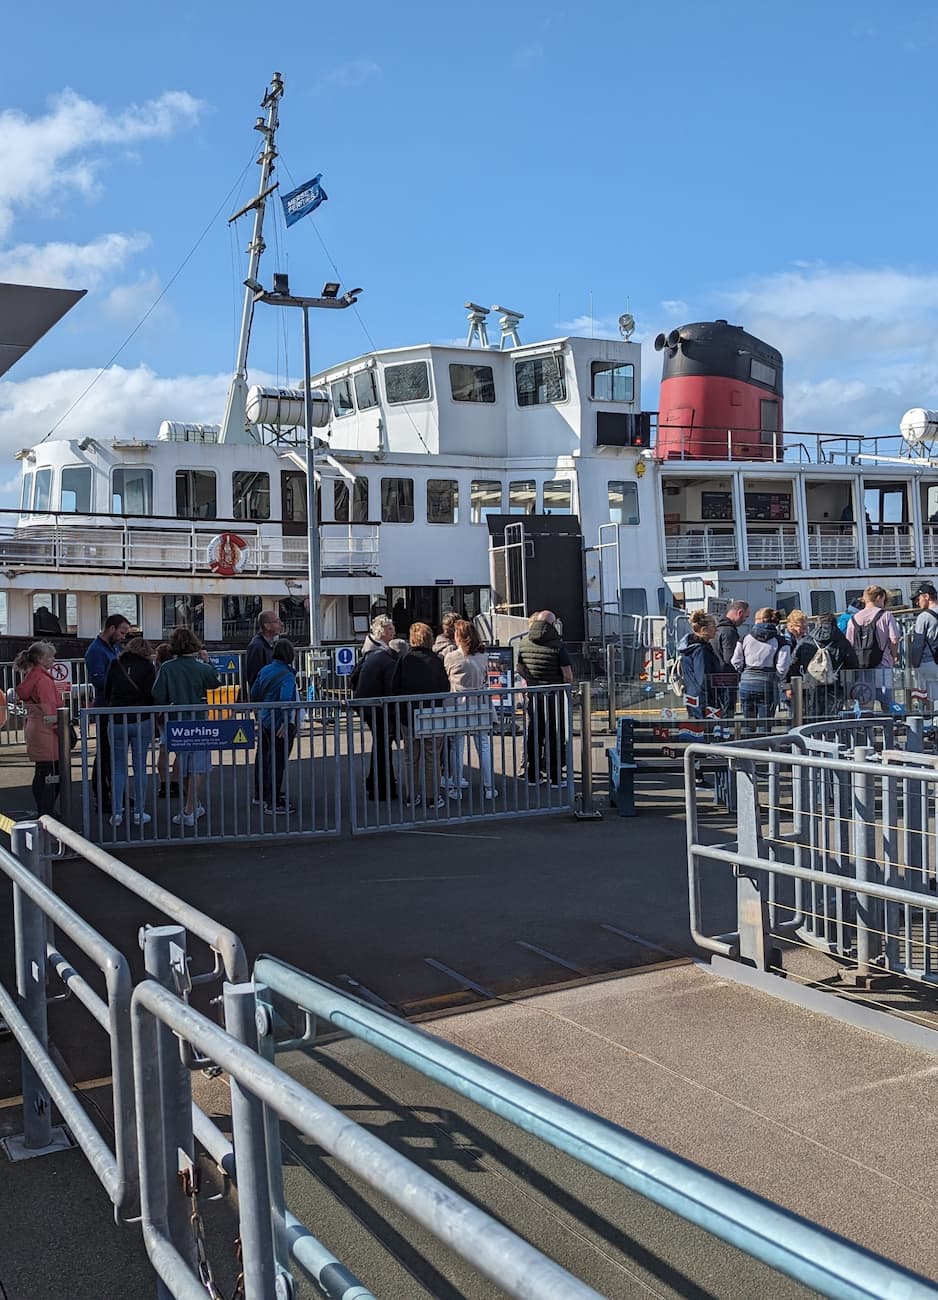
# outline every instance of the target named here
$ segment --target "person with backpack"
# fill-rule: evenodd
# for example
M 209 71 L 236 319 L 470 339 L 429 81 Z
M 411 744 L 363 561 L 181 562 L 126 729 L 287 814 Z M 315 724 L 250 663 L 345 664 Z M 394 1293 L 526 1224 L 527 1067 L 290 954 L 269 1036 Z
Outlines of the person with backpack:
M 791 646 L 780 634 L 777 621 L 777 611 L 768 606 L 757 611 L 753 628 L 743 639 L 734 652 L 732 664 L 741 673 L 739 691 L 743 715 L 748 720 L 773 718 L 778 704 L 779 686 L 787 676 L 791 660 Z
M 701 608 L 690 614 L 691 631 L 678 644 L 678 675 L 683 685 L 684 705 L 689 718 L 698 720 L 722 717 L 722 692 L 716 683 L 725 672 L 725 666 L 713 645 L 718 629 L 716 617 Z M 699 765 L 695 762 L 695 782 L 699 787 L 708 784 Z
M 798 644 L 793 654 L 792 675 L 802 676 L 805 693 L 805 717 L 826 718 L 835 716 L 843 708 L 845 700 L 845 685 L 841 676 L 843 670 L 855 669 L 857 665 L 854 649 L 838 626 L 834 614 L 825 612 L 816 619 L 814 628 Z
M 264 812 L 270 815 L 289 815 L 297 811 L 296 806 L 286 800 L 283 793 L 283 784 L 287 764 L 296 735 L 298 710 L 269 707 L 276 704 L 298 701 L 294 646 L 282 636 L 273 646 L 271 661 L 259 671 L 251 691 L 251 702 L 269 706 L 260 710 L 256 766 L 259 770 L 259 784 L 262 791 Z
M 922 582 L 913 597 L 917 604 L 920 612 L 916 620 L 909 649 L 909 662 L 914 671 L 916 687 L 927 695 L 931 712 L 934 712 L 938 694 L 938 591 L 931 582 Z
M 856 654 L 861 680 L 870 683 L 884 711 L 889 709 L 893 701 L 891 682 L 892 670 L 898 661 L 899 629 L 894 617 L 885 607 L 889 595 L 883 587 L 872 583 L 863 592 L 863 608 L 851 617 L 846 630 L 846 635 Z

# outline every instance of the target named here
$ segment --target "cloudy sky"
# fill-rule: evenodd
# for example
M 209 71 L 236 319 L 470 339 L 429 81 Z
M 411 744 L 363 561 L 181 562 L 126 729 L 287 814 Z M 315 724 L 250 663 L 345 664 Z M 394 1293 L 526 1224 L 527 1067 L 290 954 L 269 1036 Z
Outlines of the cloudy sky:
M 938 45 L 938 9 L 928 0 L 912 0 L 891 12 L 866 0 L 760 6 L 729 0 L 597 0 L 587 5 L 480 0 L 468 10 L 424 3 L 336 5 L 284 2 L 252 30 L 253 5 L 212 0 L 135 8 L 92 0 L 78 8 L 18 7 L 4 18 L 7 49 L 42 50 L 42 58 L 8 59 L 0 92 L 0 280 L 86 288 L 88 297 L 0 383 L 0 504 L 10 504 L 16 450 L 46 435 L 152 434 L 160 419 L 219 420 L 234 349 L 249 222 L 226 220 L 255 191 L 257 137 L 250 129 L 273 69 L 285 75 L 279 178 L 285 191 L 321 170 L 330 199 L 315 216 L 287 231 L 270 221 L 262 278 L 286 269 L 296 291 L 314 292 L 333 275 L 364 288 L 360 313 L 331 313 L 316 321 L 316 366 L 371 349 L 460 336 L 466 298 L 521 309 L 525 340 L 568 331 L 614 334 L 617 315 L 631 309 L 647 347 L 644 404 L 655 410 L 659 360 L 649 346 L 658 330 L 723 315 L 780 348 L 785 358 L 787 429 L 891 434 L 909 405 L 938 405 L 938 257 L 934 240 L 933 67 Z M 296 322 L 259 308 L 251 377 L 289 383 L 301 368 Z

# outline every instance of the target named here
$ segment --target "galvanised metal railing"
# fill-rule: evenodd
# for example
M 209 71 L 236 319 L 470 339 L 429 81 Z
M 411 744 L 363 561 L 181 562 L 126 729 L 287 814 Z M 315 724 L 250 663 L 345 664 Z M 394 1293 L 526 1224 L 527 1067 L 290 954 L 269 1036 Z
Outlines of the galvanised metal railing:
M 938 1294 L 930 1283 L 672 1153 L 580 1108 L 503 1069 L 275 959 L 266 956 L 255 963 L 254 977 L 259 1007 L 267 1011 L 259 1046 L 272 1061 L 277 1047 L 272 1031 L 285 1002 L 308 1014 L 308 1042 L 315 1043 L 315 1020 L 367 1042 L 370 1046 L 438 1082 L 611 1179 L 826 1296 L 908 1298 Z M 525 1283 L 516 1292 L 504 1276 L 494 1278 L 512 1295 L 534 1296 L 541 1293 Z M 274 1109 L 297 1125 L 295 1114 L 285 1114 L 282 1105 Z M 560 1290 L 557 1297 L 580 1295 L 580 1290 Z M 388 1196 L 392 1188 L 369 1180 Z M 275 1206 L 275 1221 L 282 1212 L 282 1202 Z M 148 996 L 141 988 L 136 998 Z
M 938 826 L 938 759 L 918 752 L 919 736 L 911 730 L 907 749 L 895 749 L 891 720 L 876 718 L 810 726 L 770 744 L 690 746 L 685 755 L 690 916 L 692 937 L 704 948 L 766 971 L 777 965 L 774 943 L 778 938 L 824 951 L 851 964 L 862 975 L 891 972 L 924 982 L 938 982 Z M 697 795 L 693 780 L 693 761 L 703 755 L 727 761 L 737 791 L 735 837 L 722 845 L 705 844 L 699 834 Z M 737 929 L 731 933 L 711 933 L 701 912 L 701 874 L 731 867 L 737 883 Z

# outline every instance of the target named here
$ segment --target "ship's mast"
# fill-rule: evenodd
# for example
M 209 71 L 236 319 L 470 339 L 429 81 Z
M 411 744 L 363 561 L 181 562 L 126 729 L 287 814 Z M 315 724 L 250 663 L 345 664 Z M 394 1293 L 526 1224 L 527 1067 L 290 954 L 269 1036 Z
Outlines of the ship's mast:
M 219 436 L 219 442 L 246 443 L 260 440 L 256 427 L 247 422 L 245 411 L 247 396 L 247 359 L 256 290 L 251 285 L 256 285 L 260 259 L 264 250 L 263 225 L 267 197 L 277 188 L 278 182 L 270 183 L 276 160 L 275 133 L 279 125 L 278 108 L 284 89 L 281 73 L 275 72 L 261 105 L 267 115 L 257 117 L 254 129 L 262 134 L 264 142 L 258 161 L 261 169 L 257 196 L 229 219 L 229 225 L 253 208 L 254 218 L 252 238 L 248 248 L 249 258 L 235 371 L 229 387 L 224 415 Z

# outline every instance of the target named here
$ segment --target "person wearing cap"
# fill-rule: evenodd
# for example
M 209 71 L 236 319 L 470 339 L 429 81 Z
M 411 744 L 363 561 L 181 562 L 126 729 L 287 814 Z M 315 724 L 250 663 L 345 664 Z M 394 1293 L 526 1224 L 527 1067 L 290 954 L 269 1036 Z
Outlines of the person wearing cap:
M 909 651 L 909 661 L 914 670 L 916 687 L 922 692 L 927 692 L 930 708 L 933 712 L 938 698 L 938 591 L 932 582 L 921 582 L 913 596 L 920 612 L 915 623 Z

